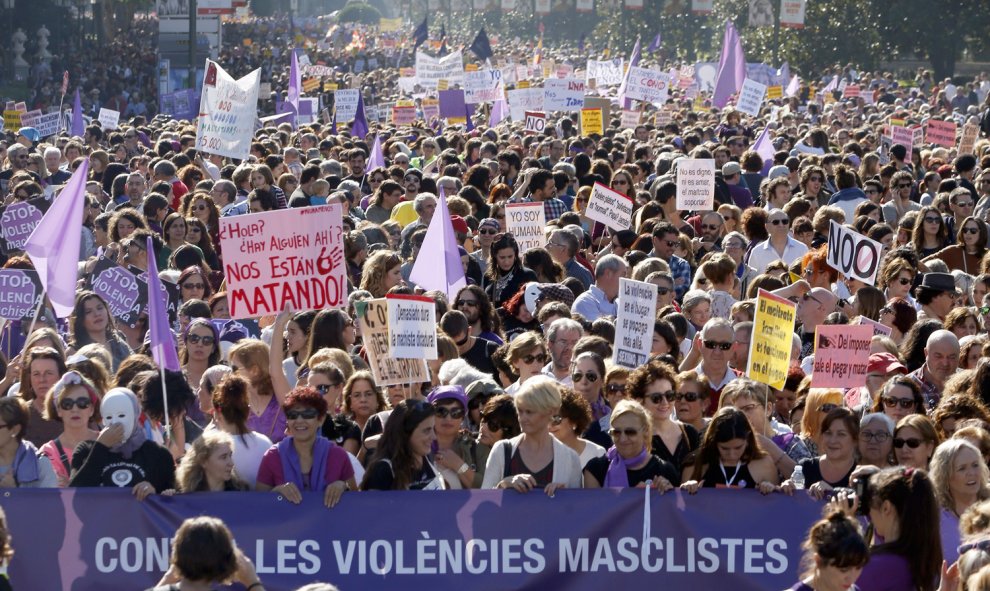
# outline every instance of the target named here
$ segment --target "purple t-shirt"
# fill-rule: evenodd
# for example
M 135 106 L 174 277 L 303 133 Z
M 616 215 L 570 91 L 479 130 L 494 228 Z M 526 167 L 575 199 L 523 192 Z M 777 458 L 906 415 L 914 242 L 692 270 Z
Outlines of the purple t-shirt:
M 793 586 L 786 591 L 815 591 L 814 588 L 808 585 L 803 582 L 798 582 Z M 852 585 L 847 591 L 860 591 L 860 587 L 856 585 Z
M 251 430 L 266 436 L 274 443 L 277 443 L 286 437 L 286 418 L 280 407 L 276 396 L 272 395 L 271 399 L 265 409 L 260 416 L 256 415 L 251 411 L 247 420 L 247 425 Z
M 354 476 L 354 471 L 347 453 L 344 449 L 336 445 L 332 445 L 327 456 L 327 464 L 325 474 L 325 482 L 330 483 L 338 481 L 346 481 Z M 269 485 L 273 488 L 286 482 L 277 446 L 273 445 L 263 456 L 259 468 L 257 482 Z
M 861 591 L 914 591 L 915 587 L 912 580 L 909 562 L 903 556 L 887 553 L 872 554 L 857 583 Z

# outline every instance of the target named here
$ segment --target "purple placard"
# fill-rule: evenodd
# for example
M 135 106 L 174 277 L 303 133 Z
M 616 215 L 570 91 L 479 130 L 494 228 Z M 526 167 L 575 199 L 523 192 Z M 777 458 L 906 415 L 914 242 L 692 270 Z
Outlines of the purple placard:
M 7 254 L 21 250 L 29 237 L 39 223 L 50 205 L 49 201 L 43 197 L 39 197 L 26 201 L 14 203 L 4 208 L 0 214 L 0 249 Z
M 18 269 L 0 269 L 0 318 L 11 320 L 17 320 L 32 316 L 43 290 L 37 271 Z
M 141 297 L 141 287 L 139 279 L 131 271 L 109 259 L 101 258 L 88 279 L 89 289 L 103 297 L 106 301 L 112 315 L 131 327 L 136 326 L 140 314 L 144 307 L 144 302 Z
M 464 91 L 460 89 L 439 91 L 439 102 L 440 116 L 443 118 L 464 118 L 467 112 L 466 109 Z

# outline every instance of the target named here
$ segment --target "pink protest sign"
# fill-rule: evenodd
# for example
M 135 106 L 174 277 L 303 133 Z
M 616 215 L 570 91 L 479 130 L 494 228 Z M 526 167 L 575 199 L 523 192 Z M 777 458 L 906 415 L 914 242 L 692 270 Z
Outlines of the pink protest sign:
M 347 290 L 343 243 L 342 212 L 339 203 L 305 208 L 279 210 L 256 214 L 221 218 L 219 228 L 227 285 L 230 313 L 233 319 L 252 318 L 279 313 L 288 303 L 296 311 L 338 307 L 347 304 Z
M 931 119 L 926 122 L 925 136 L 927 143 L 953 148 L 956 144 L 956 132 L 957 126 L 955 122 Z
M 880 335 L 881 336 L 890 336 L 892 332 L 891 328 L 878 322 L 864 316 L 859 316 L 859 325 L 869 326 L 872 328 L 874 336 Z
M 863 325 L 820 325 L 816 327 L 814 362 L 811 387 L 819 388 L 851 388 L 865 385 L 870 344 L 874 331 L 873 326 Z
M 914 135 L 912 130 L 906 127 L 891 125 L 891 136 L 894 144 L 899 144 L 906 147 L 908 154 L 910 154 L 913 146 Z

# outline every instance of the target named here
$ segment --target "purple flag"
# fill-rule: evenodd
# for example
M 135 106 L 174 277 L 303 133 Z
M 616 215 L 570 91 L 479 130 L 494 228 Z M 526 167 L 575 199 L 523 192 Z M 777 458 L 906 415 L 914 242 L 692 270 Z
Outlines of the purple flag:
M 79 90 L 77 87 L 74 97 L 72 116 L 72 123 L 70 133 L 71 136 L 83 137 L 85 133 L 85 124 L 82 113 L 81 100 Z
M 494 127 L 508 117 L 508 106 L 505 100 L 495 100 L 492 106 L 489 121 L 489 127 Z
M 474 113 L 474 106 L 469 104 L 465 104 L 466 124 L 466 131 L 469 132 L 473 131 L 475 126 L 472 118 Z
M 777 69 L 775 83 L 782 86 L 790 81 L 791 76 L 788 62 L 784 62 L 778 70 Z
M 363 103 L 363 97 L 360 92 L 354 121 L 351 128 L 351 134 L 356 137 L 365 138 L 369 130 L 368 124 Z
M 455 234 L 453 229 L 444 191 L 440 187 L 439 192 L 438 205 L 429 225 L 424 241 L 410 275 L 410 280 L 426 290 L 435 289 L 446 293 L 451 302 L 460 289 L 466 285 L 466 281 Z
M 650 45 L 647 50 L 649 52 L 654 52 L 660 49 L 661 45 L 661 34 L 659 31 Z
M 338 135 L 337 122 L 337 116 L 336 107 L 334 109 L 332 117 L 330 133 L 333 135 Z
M 632 108 L 632 100 L 625 97 L 626 90 L 628 82 L 629 73 L 632 67 L 637 67 L 641 59 L 640 39 L 637 37 L 636 41 L 629 60 L 629 69 L 627 69 L 623 77 L 618 94 L 622 108 L 627 110 Z
M 765 176 L 769 173 L 769 169 L 772 167 L 775 150 L 769 135 L 769 124 L 767 124 L 753 145 L 752 150 L 758 154 L 763 160 L 762 174 Z
M 292 49 L 291 54 L 290 74 L 286 98 L 286 102 L 293 106 L 295 115 L 299 114 L 299 107 L 301 91 L 301 75 L 298 66 L 298 60 L 296 51 Z M 295 116 L 292 121 L 295 123 Z
M 86 187 L 89 165 L 88 159 L 84 159 L 24 244 L 24 249 L 34 264 L 57 318 L 65 318 L 70 315 L 74 307 L 80 250 Z
M 722 51 L 712 100 L 713 106 L 721 109 L 726 105 L 730 97 L 741 89 L 746 76 L 745 61 L 740 37 L 738 32 L 731 21 L 727 21 L 724 35 Z
M 385 167 L 386 165 L 382 150 L 380 135 L 376 134 L 375 140 L 371 150 L 371 153 L 368 160 L 365 173 L 369 175 L 373 169 L 380 167 Z
M 148 315 L 151 357 L 159 367 L 172 371 L 181 371 L 176 345 L 169 327 L 167 312 L 167 305 L 163 298 L 163 291 L 157 271 L 157 265 L 152 238 L 149 235 L 146 239 L 148 266 L 147 279 L 148 299 Z

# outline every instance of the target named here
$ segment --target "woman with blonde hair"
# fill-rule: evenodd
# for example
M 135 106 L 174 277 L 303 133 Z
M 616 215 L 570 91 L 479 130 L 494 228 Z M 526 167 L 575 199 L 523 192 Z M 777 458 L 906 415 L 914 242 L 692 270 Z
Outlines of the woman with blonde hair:
M 943 558 L 951 565 L 957 557 L 957 548 L 960 543 L 960 518 L 967 509 L 979 502 L 990 499 L 990 472 L 979 451 L 974 445 L 962 439 L 949 439 L 936 448 L 930 464 L 930 475 L 941 510 L 940 515 L 940 524 Z
M 895 459 L 899 465 L 920 470 L 928 470 L 930 462 L 935 450 L 940 442 L 935 426 L 931 419 L 922 414 L 911 414 L 898 421 L 894 434 L 893 442 Z
M 535 376 L 541 375 L 542 369 L 548 360 L 546 345 L 542 336 L 536 331 L 527 331 L 518 336 L 509 343 L 508 347 L 507 362 L 519 376 L 517 381 L 506 388 L 505 393 L 512 395 L 529 379 Z
M 649 412 L 640 404 L 631 400 L 620 400 L 609 417 L 610 427 L 609 433 L 614 443 L 605 455 L 590 460 L 584 468 L 584 488 L 617 487 L 645 487 L 648 483 L 662 493 L 670 490 L 679 483 L 680 478 L 676 466 L 652 454 L 652 420 Z
M 228 433 L 217 430 L 207 430 L 193 442 L 190 450 L 183 457 L 177 469 L 176 478 L 179 493 L 201 492 L 246 491 L 249 487 L 236 475 L 233 454 L 234 439 Z M 167 490 L 164 494 L 170 494 Z
M 843 394 L 841 390 L 813 388 L 809 390 L 806 400 L 805 411 L 802 420 L 800 438 L 807 448 L 812 457 L 821 455 L 819 449 L 822 423 L 826 415 L 832 410 L 843 405 Z
M 397 253 L 387 250 L 380 250 L 369 256 L 364 265 L 360 288 L 369 291 L 374 298 L 380 298 L 385 296 L 389 289 L 403 282 L 401 271 L 402 260 Z

